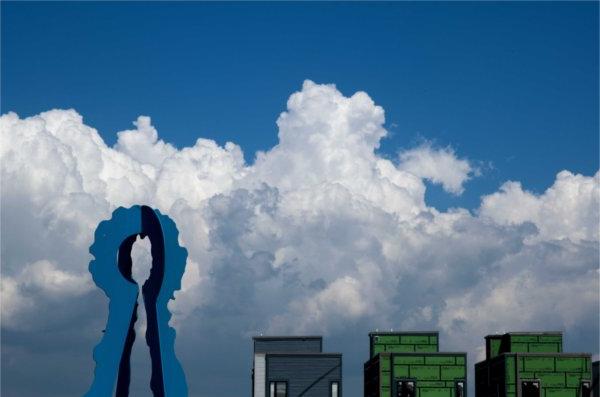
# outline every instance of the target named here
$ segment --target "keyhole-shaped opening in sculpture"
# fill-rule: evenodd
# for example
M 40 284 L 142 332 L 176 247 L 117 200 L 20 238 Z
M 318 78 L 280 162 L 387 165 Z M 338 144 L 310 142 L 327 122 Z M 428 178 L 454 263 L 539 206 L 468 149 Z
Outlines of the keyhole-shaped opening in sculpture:
M 131 358 L 131 378 L 129 394 L 130 397 L 144 397 L 149 395 L 149 391 L 151 375 L 151 364 L 148 347 L 145 337 L 147 325 L 146 310 L 142 296 L 141 289 L 144 284 L 149 278 L 152 265 L 151 243 L 149 238 L 142 238 L 139 234 L 131 249 L 132 271 L 132 279 L 137 283 L 140 290 L 138 298 L 137 320 L 134 326 L 136 337 L 133 344 Z

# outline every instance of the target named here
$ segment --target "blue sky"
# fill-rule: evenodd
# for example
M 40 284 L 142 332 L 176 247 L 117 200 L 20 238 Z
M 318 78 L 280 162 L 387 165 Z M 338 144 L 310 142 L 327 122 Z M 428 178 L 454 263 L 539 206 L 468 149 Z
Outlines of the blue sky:
M 303 79 L 335 84 L 346 96 L 363 89 L 386 111 L 386 126 L 391 134 L 383 141 L 379 152 L 394 159 L 398 151 L 430 139 L 440 146 L 452 145 L 460 156 L 478 162 L 483 175 L 470 181 L 463 196 L 448 195 L 435 185 L 428 189 L 429 202 L 442 210 L 450 206 L 478 207 L 480 195 L 492 193 L 506 180 L 522 180 L 525 188 L 539 193 L 551 185 L 557 172 L 563 169 L 590 175 L 598 169 L 598 2 L 574 3 L 349 3 L 273 3 L 251 4 L 227 3 L 16 3 L 4 2 L 2 10 L 2 112 L 15 111 L 23 118 L 51 108 L 74 108 L 112 145 L 117 131 L 128 129 L 139 114 L 150 115 L 162 138 L 178 147 L 191 145 L 201 135 L 223 144 L 230 140 L 242 146 L 247 161 L 252 163 L 256 150 L 267 150 L 278 142 L 275 121 L 289 95 L 300 88 Z
M 344 353 L 344 396 L 362 395 L 362 366 L 368 354 L 368 332 L 375 329 L 440 330 L 441 350 L 468 351 L 469 387 L 473 393 L 473 364 L 483 357 L 484 335 L 511 330 L 564 330 L 565 351 L 588 351 L 598 360 L 600 297 L 598 263 L 600 248 L 599 98 L 599 2 L 399 2 L 375 3 L 17 2 L 1 2 L 0 180 L 1 232 L 2 395 L 19 397 L 81 395 L 91 383 L 94 365 L 91 354 L 105 326 L 107 301 L 87 272 L 95 227 L 118 207 L 145 203 L 173 218 L 189 254 L 182 288 L 172 306 L 178 356 L 186 372 L 191 397 L 246 395 L 250 389 L 252 334 L 324 334 L 324 349 Z M 149 371 L 145 341 L 138 336 L 133 351 L 132 395 L 147 395 Z M 134 279 L 141 281 L 148 275 L 150 244 L 139 241 L 133 246 Z

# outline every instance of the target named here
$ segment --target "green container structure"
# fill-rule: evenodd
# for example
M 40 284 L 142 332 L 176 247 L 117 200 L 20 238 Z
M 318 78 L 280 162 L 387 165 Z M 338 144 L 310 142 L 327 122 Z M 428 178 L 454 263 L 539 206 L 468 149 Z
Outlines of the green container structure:
M 477 397 L 591 397 L 592 364 L 590 353 L 564 353 L 562 346 L 562 332 L 514 332 L 501 335 L 492 335 L 486 336 L 486 360 L 475 364 L 475 392 Z
M 439 332 L 373 332 L 369 334 L 370 340 L 370 358 L 364 365 L 364 397 L 465 397 L 466 391 L 466 370 L 467 360 L 466 353 L 453 353 L 439 352 Z
M 596 361 L 592 363 L 592 374 L 593 378 L 592 383 L 593 397 L 600 397 L 600 361 Z

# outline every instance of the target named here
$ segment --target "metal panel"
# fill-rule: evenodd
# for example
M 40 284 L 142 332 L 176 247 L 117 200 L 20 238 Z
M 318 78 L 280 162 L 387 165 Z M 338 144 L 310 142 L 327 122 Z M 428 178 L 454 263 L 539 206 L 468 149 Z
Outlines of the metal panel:
M 320 353 L 322 350 L 322 338 L 318 337 L 256 337 L 254 340 L 254 353 Z
M 342 358 L 340 354 L 267 354 L 267 383 L 273 381 L 288 381 L 288 395 L 291 397 L 329 397 L 331 392 L 331 382 L 335 381 L 339 382 L 339 396 L 342 396 Z
M 254 378 L 253 382 L 254 386 L 254 390 L 253 397 L 265 397 L 266 373 L 266 365 L 265 354 L 260 353 L 254 355 Z

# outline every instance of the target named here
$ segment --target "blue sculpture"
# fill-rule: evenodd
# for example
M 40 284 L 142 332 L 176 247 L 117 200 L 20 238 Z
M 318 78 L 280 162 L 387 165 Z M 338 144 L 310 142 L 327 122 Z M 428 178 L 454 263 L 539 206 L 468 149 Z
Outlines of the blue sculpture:
M 135 335 L 134 326 L 137 316 L 139 286 L 132 278 L 131 249 L 138 235 L 149 238 L 151 243 L 152 265 L 149 278 L 141 288 L 147 315 L 146 341 L 149 347 L 152 366 L 151 389 L 155 397 L 172 397 L 187 396 L 187 387 L 183 370 L 175 355 L 174 347 L 175 330 L 168 325 L 171 315 L 166 305 L 176 290 L 180 290 L 187 257 L 187 250 L 179 245 L 176 225 L 169 217 L 147 206 L 134 206 L 128 209 L 120 207 L 113 212 L 111 219 L 100 223 L 95 232 L 95 240 L 89 250 L 94 257 L 88 267 L 96 285 L 104 291 L 109 299 L 109 314 L 104 336 L 94 350 L 95 370 L 93 383 L 85 396 L 94 397 L 111 396 L 114 390 L 117 397 L 128 396 L 130 377 L 130 357 Z

